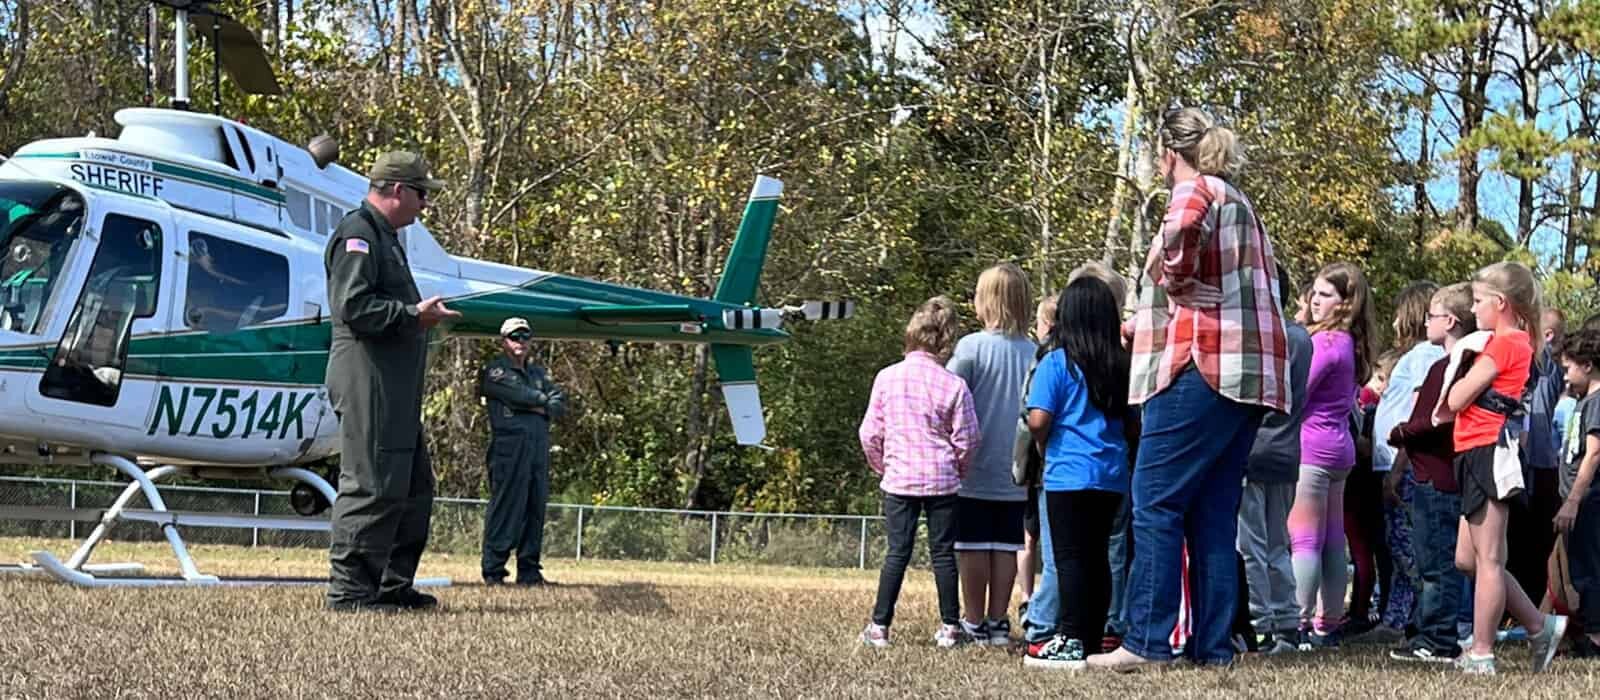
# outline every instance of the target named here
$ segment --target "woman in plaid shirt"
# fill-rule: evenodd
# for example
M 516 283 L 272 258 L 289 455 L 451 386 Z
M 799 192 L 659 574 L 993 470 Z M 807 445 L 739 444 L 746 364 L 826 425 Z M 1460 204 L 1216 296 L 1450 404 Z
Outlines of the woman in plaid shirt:
M 1229 636 L 1238 587 L 1234 547 L 1244 463 L 1265 410 L 1289 410 L 1287 339 L 1275 279 L 1276 261 L 1271 243 L 1248 198 L 1230 182 L 1244 160 L 1234 134 L 1196 109 L 1177 109 L 1163 115 L 1160 170 L 1173 190 L 1160 234 L 1153 239 L 1141 276 L 1139 302 L 1131 330 L 1132 368 L 1129 403 L 1143 405 L 1143 430 L 1132 482 L 1134 558 L 1124 612 L 1130 627 L 1119 650 L 1089 657 L 1090 667 L 1127 671 L 1172 660 L 1169 636 L 1177 620 L 1184 544 L 1190 556 L 1194 632 L 1184 652 L 1200 664 L 1230 664 L 1234 653 Z
M 926 512 L 930 550 L 942 623 L 934 638 L 939 647 L 952 647 L 964 639 L 960 628 L 957 566 L 955 554 L 957 491 L 979 444 L 979 428 L 972 395 L 965 382 L 943 366 L 953 351 L 959 326 L 954 303 L 942 295 L 924 302 L 905 327 L 905 359 L 880 371 L 874 382 L 868 408 L 858 433 L 869 467 L 881 476 L 889 549 L 881 573 L 872 620 L 859 637 L 864 644 L 880 647 L 889 645 L 888 631 L 913 546 L 919 513 Z

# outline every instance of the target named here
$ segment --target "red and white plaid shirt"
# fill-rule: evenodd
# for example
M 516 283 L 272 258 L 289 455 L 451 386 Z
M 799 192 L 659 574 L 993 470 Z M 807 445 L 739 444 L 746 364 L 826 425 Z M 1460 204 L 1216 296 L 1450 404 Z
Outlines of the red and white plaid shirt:
M 928 353 L 916 351 L 906 354 L 905 359 L 880 371 L 875 379 L 867 411 L 858 434 L 869 466 L 883 476 L 880 486 L 886 493 L 917 497 L 955 494 L 978 446 L 980 435 L 973 399 L 965 382 Z
M 1152 241 L 1140 282 L 1140 296 L 1133 322 L 1130 403 L 1141 404 L 1167 388 L 1191 362 L 1216 392 L 1231 400 L 1288 412 L 1292 390 L 1288 381 L 1288 347 L 1278 291 L 1275 255 L 1264 228 L 1247 198 L 1225 180 L 1212 176 L 1204 176 L 1176 185 L 1158 237 Z

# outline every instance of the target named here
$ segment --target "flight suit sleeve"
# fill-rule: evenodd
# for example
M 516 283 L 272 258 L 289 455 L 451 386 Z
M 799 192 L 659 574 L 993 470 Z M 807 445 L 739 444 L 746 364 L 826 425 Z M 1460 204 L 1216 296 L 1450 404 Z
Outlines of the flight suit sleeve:
M 392 334 L 411 335 L 421 332 L 417 305 L 406 303 L 384 292 L 379 285 L 380 245 L 368 236 L 351 233 L 334 241 L 330 244 L 328 270 L 328 296 L 331 310 L 357 337 L 373 337 Z
M 499 367 L 492 367 L 484 372 L 480 381 L 480 395 L 503 403 L 518 411 L 532 411 L 546 407 L 548 398 L 542 391 L 538 391 L 519 382 L 514 374 Z
M 541 377 L 542 390 L 546 397 L 546 403 L 545 408 L 548 416 L 552 421 L 565 415 L 567 398 L 563 390 L 546 376 Z

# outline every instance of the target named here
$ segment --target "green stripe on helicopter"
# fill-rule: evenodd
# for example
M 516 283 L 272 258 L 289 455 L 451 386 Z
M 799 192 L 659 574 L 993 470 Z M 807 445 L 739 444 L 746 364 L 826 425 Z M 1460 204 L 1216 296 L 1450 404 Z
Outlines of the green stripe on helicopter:
M 613 339 L 637 342 L 715 343 L 720 346 L 748 346 L 780 342 L 788 337 L 786 332 L 770 329 L 731 331 L 722 327 L 721 312 L 735 305 L 554 275 L 518 287 L 460 297 L 446 301 L 464 316 L 449 329 L 451 333 L 495 337 L 502 321 L 509 316 L 529 317 L 539 338 L 605 341 Z M 177 382 L 207 382 L 304 386 L 323 385 L 332 326 L 327 321 L 303 320 L 273 323 L 225 333 L 179 332 L 133 337 L 124 374 L 130 378 L 163 378 Z M 55 354 L 56 342 L 0 350 L 0 369 L 42 372 Z M 741 361 L 726 380 L 754 378 L 754 369 Z
M 279 191 L 245 179 L 206 171 L 145 156 L 136 157 L 151 162 L 151 172 L 164 176 L 202 185 L 217 187 L 275 204 L 286 203 L 286 195 Z M 53 153 L 19 153 L 13 158 L 24 159 L 75 160 L 90 162 L 81 151 Z

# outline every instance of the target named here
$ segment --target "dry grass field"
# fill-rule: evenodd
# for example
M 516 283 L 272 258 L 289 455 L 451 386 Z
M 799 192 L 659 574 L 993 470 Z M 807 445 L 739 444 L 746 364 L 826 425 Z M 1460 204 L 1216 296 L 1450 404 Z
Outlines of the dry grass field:
M 1373 647 L 1286 658 L 1244 658 L 1233 670 L 1177 670 L 1129 676 L 1043 674 L 1022 669 L 1019 648 L 936 649 L 931 643 L 935 606 L 930 574 L 913 570 L 902 598 L 893 649 L 869 650 L 854 643 L 871 605 L 876 572 L 601 562 L 554 561 L 548 574 L 564 586 L 551 589 L 486 588 L 476 584 L 475 559 L 429 555 L 421 574 L 450 577 L 459 584 L 439 592 L 444 604 L 438 612 L 402 615 L 346 615 L 321 611 L 321 588 L 86 590 L 41 580 L 0 577 L 0 698 L 224 697 L 229 698 L 560 697 L 852 697 L 1133 698 L 1156 697 L 1368 698 L 1593 697 L 1600 693 L 1600 663 L 1561 660 L 1547 675 L 1529 675 L 1525 645 L 1502 648 L 1501 676 L 1471 679 L 1442 670 L 1401 667 Z M 226 575 L 316 576 L 326 573 L 321 551 L 197 547 L 194 554 L 204 571 Z M 110 543 L 95 560 L 170 565 L 170 552 L 159 545 Z M 40 546 L 69 554 L 67 541 L 0 540 L 0 561 L 15 561 Z

